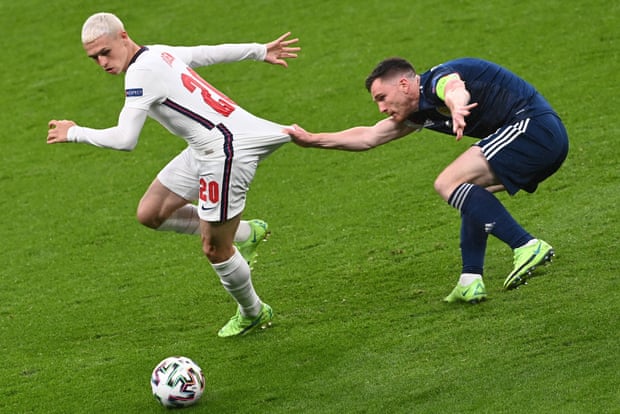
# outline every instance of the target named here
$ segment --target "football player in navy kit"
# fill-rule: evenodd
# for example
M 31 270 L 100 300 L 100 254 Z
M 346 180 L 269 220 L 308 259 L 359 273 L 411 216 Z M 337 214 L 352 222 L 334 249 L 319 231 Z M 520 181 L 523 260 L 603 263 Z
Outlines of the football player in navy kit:
M 462 261 L 462 271 L 457 285 L 444 300 L 448 302 L 464 302 L 475 303 L 485 300 L 487 295 L 482 278 L 488 233 L 509 245 L 514 254 L 514 267 L 504 280 L 503 289 L 511 290 L 527 282 L 534 268 L 551 260 L 554 255 L 552 246 L 528 233 L 511 215 L 493 193 L 505 190 L 512 196 L 521 189 L 531 193 L 535 191 L 539 183 L 557 171 L 567 156 L 569 146 L 567 133 L 557 113 L 533 86 L 507 69 L 488 61 L 472 58 L 462 58 L 443 63 L 419 75 L 406 59 L 390 58 L 379 63 L 366 80 L 366 86 L 379 110 L 388 117 L 371 126 L 359 126 L 333 133 L 311 133 L 296 125 L 286 129 L 296 143 L 302 146 L 358 151 L 367 150 L 425 128 L 456 136 L 457 140 L 467 136 L 480 139 L 444 169 L 435 180 L 434 187 L 441 197 L 461 214 L 460 242 Z

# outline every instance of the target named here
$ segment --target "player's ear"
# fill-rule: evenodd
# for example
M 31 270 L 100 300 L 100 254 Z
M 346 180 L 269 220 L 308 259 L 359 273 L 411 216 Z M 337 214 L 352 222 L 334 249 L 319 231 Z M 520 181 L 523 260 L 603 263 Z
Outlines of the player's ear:
M 403 76 L 403 77 L 400 78 L 398 83 L 399 87 L 403 92 L 408 93 L 411 83 L 409 79 Z

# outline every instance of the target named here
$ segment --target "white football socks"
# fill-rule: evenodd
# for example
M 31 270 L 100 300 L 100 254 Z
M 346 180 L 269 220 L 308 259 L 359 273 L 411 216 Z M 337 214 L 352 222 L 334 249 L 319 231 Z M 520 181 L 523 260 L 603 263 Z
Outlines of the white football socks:
M 222 284 L 225 289 L 235 300 L 238 303 L 240 312 L 244 316 L 254 317 L 259 314 L 261 310 L 262 303 L 255 290 L 252 284 L 250 267 L 237 249 L 235 247 L 235 254 L 229 259 L 223 263 L 212 264 L 213 268 L 218 275 Z
M 459 284 L 462 286 L 467 286 L 477 280 L 481 280 L 482 276 L 479 274 L 468 273 L 464 273 L 460 275 Z
M 537 243 L 538 243 L 538 239 L 534 238 L 523 245 L 521 246 L 519 246 L 519 248 L 533 245 Z
M 241 220 L 238 227 L 234 237 L 234 242 L 243 242 L 249 239 L 251 235 L 252 229 L 248 221 Z
M 200 235 L 200 222 L 197 211 L 197 206 L 190 204 L 186 204 L 172 213 L 170 217 L 163 222 L 157 229 L 159 231 L 173 231 L 178 233 Z
M 171 216 L 160 225 L 157 229 L 159 231 L 173 231 L 178 233 L 187 234 L 200 235 L 200 222 L 197 210 L 197 206 L 191 204 L 187 204 L 182 207 L 174 211 Z M 247 240 L 251 234 L 251 228 L 249 222 L 241 220 L 234 238 L 234 242 L 242 242 Z

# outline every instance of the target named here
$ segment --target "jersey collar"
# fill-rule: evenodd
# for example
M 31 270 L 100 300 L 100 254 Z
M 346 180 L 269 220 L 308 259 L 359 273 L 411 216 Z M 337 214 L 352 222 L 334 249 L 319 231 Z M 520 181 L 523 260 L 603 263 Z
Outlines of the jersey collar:
M 144 46 L 142 46 L 135 54 L 130 61 L 128 65 L 128 67 L 132 65 L 137 59 L 140 55 L 148 50 L 148 47 Z

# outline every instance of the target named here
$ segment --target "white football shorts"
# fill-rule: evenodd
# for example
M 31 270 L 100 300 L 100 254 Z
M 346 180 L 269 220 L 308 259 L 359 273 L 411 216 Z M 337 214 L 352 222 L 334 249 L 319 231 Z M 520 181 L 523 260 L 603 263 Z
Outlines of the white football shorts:
M 224 222 L 243 212 L 245 205 L 247 192 L 256 172 L 259 161 L 282 144 L 269 147 L 263 147 L 259 149 L 234 149 L 232 155 L 229 150 L 221 149 L 208 154 L 199 154 L 189 147 L 184 150 L 173 159 L 160 171 L 157 177 L 162 184 L 171 191 L 190 202 L 198 201 L 198 212 L 200 219 L 210 222 Z

